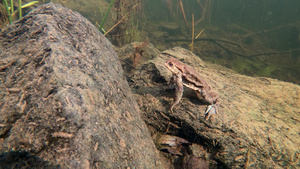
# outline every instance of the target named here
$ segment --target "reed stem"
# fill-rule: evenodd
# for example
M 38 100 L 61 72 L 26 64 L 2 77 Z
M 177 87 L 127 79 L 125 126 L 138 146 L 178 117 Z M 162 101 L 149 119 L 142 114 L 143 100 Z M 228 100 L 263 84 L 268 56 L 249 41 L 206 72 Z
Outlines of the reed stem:
M 14 13 L 14 9 L 13 0 L 10 1 L 11 7 L 11 14 Z
M 99 28 L 100 32 L 101 31 L 104 25 L 107 18 L 108 14 L 109 13 L 112 6 L 114 2 L 114 0 L 111 0 L 109 7 L 103 19 Z
M 11 15 L 7 1 L 8 0 L 3 0 L 5 6 L 8 16 L 8 18 L 11 25 L 12 21 Z
M 192 37 L 191 50 L 193 52 L 194 36 L 194 14 L 192 14 Z
M 22 17 L 22 2 L 23 1 L 19 0 L 19 19 L 23 18 Z M 13 7 L 13 4 L 12 5 Z

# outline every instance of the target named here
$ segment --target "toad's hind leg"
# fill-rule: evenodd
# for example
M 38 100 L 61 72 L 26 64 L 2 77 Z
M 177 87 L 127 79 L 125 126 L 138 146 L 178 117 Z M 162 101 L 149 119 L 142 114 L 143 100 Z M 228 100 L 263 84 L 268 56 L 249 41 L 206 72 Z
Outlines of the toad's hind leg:
M 182 97 L 183 93 L 183 88 L 182 75 L 179 73 L 173 76 L 173 80 L 175 84 L 175 95 L 173 104 L 171 105 L 170 110 L 173 111 L 174 106 L 177 105 L 180 101 Z

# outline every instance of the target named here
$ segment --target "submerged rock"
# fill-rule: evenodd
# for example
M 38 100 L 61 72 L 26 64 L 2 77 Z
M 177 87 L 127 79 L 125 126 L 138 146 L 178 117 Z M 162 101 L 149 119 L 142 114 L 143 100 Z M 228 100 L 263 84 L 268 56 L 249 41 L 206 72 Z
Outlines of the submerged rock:
M 300 164 L 300 124 L 300 86 L 264 77 L 251 77 L 238 74 L 221 66 L 206 63 L 189 51 L 178 47 L 165 51 L 161 53 L 150 44 L 144 47 L 139 61 L 133 68 L 130 62 L 130 58 L 140 44 L 136 43 L 117 49 L 129 84 L 125 80 L 119 60 L 110 42 L 89 22 L 77 13 L 57 5 L 50 3 L 34 10 L 22 19 L 5 28 L 0 34 L 0 168 L 200 168 L 218 168 L 298 168 Z M 192 91 L 186 90 L 179 104 L 170 112 L 169 108 L 173 101 L 174 89 L 168 83 L 172 74 L 163 64 L 169 57 L 174 57 L 194 68 L 220 96 L 219 113 L 209 120 L 204 120 L 207 103 Z M 152 140 L 159 140 L 157 146 L 162 143 L 166 145 L 159 154 Z
M 20 20 L 5 28 L 0 33 L 0 144 L 0 168 L 117 168 L 162 168 L 161 163 L 154 145 L 144 121 L 139 117 L 140 110 L 123 75 L 123 70 L 111 43 L 86 19 L 79 14 L 63 7 L 50 3 L 34 10 Z
M 166 134 L 183 138 L 194 145 L 197 144 L 204 152 L 198 154 L 205 154 L 206 159 L 210 164 L 210 168 L 287 168 L 300 168 L 300 86 L 294 84 L 263 77 L 252 77 L 241 75 L 224 67 L 204 62 L 199 57 L 188 51 L 180 47 L 176 47 L 172 49 L 164 51 L 154 57 L 150 57 L 144 52 L 144 62 L 138 67 L 133 69 L 127 63 L 123 63 L 123 67 L 127 74 L 129 83 L 142 111 L 143 118 L 149 127 L 154 138 L 159 138 L 161 134 Z M 218 93 L 220 98 L 219 109 L 219 114 L 215 116 L 210 121 L 205 121 L 205 112 L 207 104 L 204 100 L 200 98 L 194 93 L 187 91 L 179 103 L 172 112 L 168 111 L 173 100 L 174 94 L 174 89 L 170 88 L 168 83 L 171 77 L 171 73 L 163 64 L 169 57 L 173 57 L 193 67 L 211 86 Z M 123 51 L 131 51 L 132 45 L 128 45 L 119 49 L 121 59 L 125 61 L 127 56 Z M 172 166 L 175 159 L 164 152 L 161 152 L 162 158 L 167 158 Z M 146 51 L 156 51 L 151 44 L 143 49 Z M 191 148 L 193 152 L 197 152 L 197 148 Z M 202 158 L 203 156 L 194 155 L 195 158 Z

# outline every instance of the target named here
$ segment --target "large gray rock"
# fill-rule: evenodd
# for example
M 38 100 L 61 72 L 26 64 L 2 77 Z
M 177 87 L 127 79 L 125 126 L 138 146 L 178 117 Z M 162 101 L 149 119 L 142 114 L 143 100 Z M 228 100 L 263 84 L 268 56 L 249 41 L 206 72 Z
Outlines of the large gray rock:
M 111 44 L 93 25 L 79 14 L 55 4 L 50 3 L 34 10 L 22 19 L 7 27 L 0 34 L 0 135 L 0 168 L 79 168 L 161 168 L 161 163 L 147 127 L 140 117 L 140 111 L 128 85 L 124 79 L 121 65 Z

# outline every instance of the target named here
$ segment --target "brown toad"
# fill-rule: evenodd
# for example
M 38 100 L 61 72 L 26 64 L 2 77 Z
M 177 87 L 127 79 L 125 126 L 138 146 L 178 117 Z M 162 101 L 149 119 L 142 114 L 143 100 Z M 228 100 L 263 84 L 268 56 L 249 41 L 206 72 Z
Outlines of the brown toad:
M 173 107 L 179 103 L 182 97 L 183 93 L 183 86 L 184 86 L 193 90 L 200 93 L 201 97 L 207 102 L 210 104 L 207 108 L 205 115 L 206 117 L 206 121 L 212 114 L 216 114 L 218 113 L 217 108 L 218 101 L 219 99 L 218 94 L 210 90 L 212 89 L 210 85 L 205 81 L 203 77 L 198 74 L 194 69 L 187 65 L 181 62 L 174 58 L 170 58 L 169 60 L 165 62 L 165 66 L 171 71 L 173 75 L 171 80 L 174 82 L 175 86 L 175 94 L 174 103 L 171 105 L 170 110 L 172 111 Z

